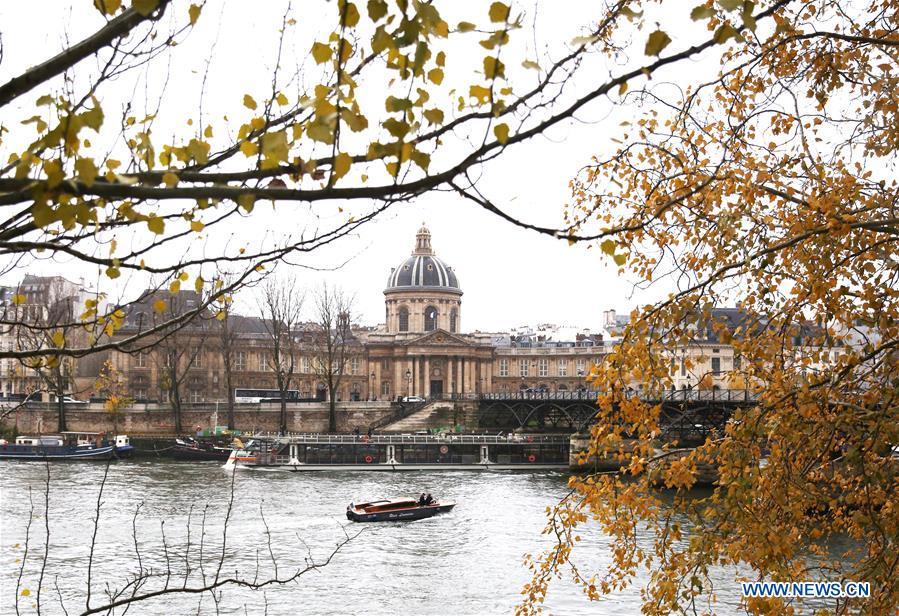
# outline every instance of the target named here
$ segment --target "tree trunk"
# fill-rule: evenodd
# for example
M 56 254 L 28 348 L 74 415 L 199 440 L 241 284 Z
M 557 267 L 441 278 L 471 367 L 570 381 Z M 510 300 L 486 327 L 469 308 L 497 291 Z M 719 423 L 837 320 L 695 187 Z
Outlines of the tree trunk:
M 173 369 L 171 374 L 172 382 L 176 384 L 171 389 L 171 394 L 173 414 L 174 418 L 176 435 L 182 435 L 182 422 L 180 393 L 179 388 L 175 379 L 176 375 Z
M 232 386 L 231 362 L 226 359 L 225 364 L 225 382 L 227 390 L 228 416 L 227 421 L 228 429 L 233 431 L 236 427 L 235 424 L 235 409 L 234 396 Z
M 287 402 L 285 398 L 283 392 L 280 401 L 280 434 L 287 434 Z
M 58 412 L 58 431 L 62 432 L 67 430 L 67 426 L 65 405 L 63 397 L 63 379 L 61 374 L 57 374 L 56 383 L 57 410 Z
M 332 393 L 329 400 L 329 432 L 336 432 L 337 430 L 336 405 L 336 401 Z

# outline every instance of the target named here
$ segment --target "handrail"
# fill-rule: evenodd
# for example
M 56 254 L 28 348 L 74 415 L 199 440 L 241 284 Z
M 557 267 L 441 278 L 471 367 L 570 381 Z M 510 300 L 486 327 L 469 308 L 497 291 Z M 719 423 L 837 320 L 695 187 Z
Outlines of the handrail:
M 531 434 L 511 433 L 499 435 L 452 434 L 427 435 L 405 434 L 376 434 L 369 437 L 364 435 L 313 433 L 289 433 L 281 436 L 275 433 L 262 432 L 252 435 L 245 435 L 243 441 L 251 439 L 289 444 L 309 443 L 316 444 L 506 444 L 510 443 L 519 444 L 545 443 L 562 444 L 569 442 L 570 435 L 546 434 Z

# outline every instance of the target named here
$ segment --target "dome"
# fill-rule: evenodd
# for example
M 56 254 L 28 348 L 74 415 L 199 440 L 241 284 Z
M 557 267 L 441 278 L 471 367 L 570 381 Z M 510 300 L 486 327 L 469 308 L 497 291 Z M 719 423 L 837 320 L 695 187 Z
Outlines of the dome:
M 434 288 L 455 291 L 461 293 L 457 277 L 451 267 L 446 264 L 435 255 L 431 247 L 429 230 L 423 225 L 416 234 L 416 247 L 412 254 L 396 267 L 392 269 L 387 282 L 387 291 L 394 290 L 402 290 L 410 288 Z

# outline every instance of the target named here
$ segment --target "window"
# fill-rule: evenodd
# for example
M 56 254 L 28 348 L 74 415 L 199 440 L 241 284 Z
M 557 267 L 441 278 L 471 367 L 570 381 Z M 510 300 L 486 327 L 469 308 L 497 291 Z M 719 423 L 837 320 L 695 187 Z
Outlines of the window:
M 457 333 L 457 312 L 454 308 L 450 314 L 450 332 Z
M 247 358 L 246 352 L 242 351 L 238 351 L 235 355 L 234 370 L 241 372 L 246 370 Z
M 680 375 L 682 376 L 686 376 L 686 370 L 685 359 L 682 358 L 680 361 Z
M 351 375 L 358 375 L 359 373 L 360 362 L 359 357 L 354 356 L 351 360 Z
M 567 376 L 568 370 L 568 359 L 558 359 L 558 376 L 562 377 Z
M 174 351 L 170 351 L 166 353 L 164 361 L 164 366 L 167 368 L 171 368 L 177 366 L 177 356 Z
M 500 359 L 499 366 L 499 377 L 509 377 L 509 359 Z
M 711 368 L 713 374 L 721 374 L 721 361 L 720 357 L 713 357 L 711 360 Z
M 198 350 L 192 358 L 191 363 L 191 368 L 202 368 L 202 352 Z
M 133 390 L 133 397 L 137 400 L 142 400 L 147 399 L 147 390 L 142 388 L 138 388 Z
M 386 381 L 382 381 L 381 388 L 381 392 L 382 396 L 389 396 L 390 394 L 390 382 L 385 380 Z
M 258 371 L 263 372 L 269 370 L 269 360 L 268 353 L 264 352 L 258 352 Z
M 525 377 L 529 375 L 529 367 L 527 359 L 519 359 L 519 376 Z
M 409 310 L 405 307 L 401 307 L 399 310 L 399 331 L 404 332 L 409 331 Z
M 311 364 L 310 359 L 307 355 L 302 358 L 302 372 L 307 373 L 311 372 Z
M 538 361 L 538 377 L 544 377 L 548 376 L 549 372 L 549 368 L 548 367 L 549 363 L 547 358 L 540 358 Z
M 201 390 L 196 389 L 192 389 L 189 393 L 189 399 L 191 403 L 198 403 L 202 401 L 202 394 Z
M 586 376 L 586 360 L 582 358 L 576 359 L 576 372 L 577 376 Z
M 388 371 L 390 368 L 390 360 L 385 358 L 381 360 L 381 369 L 384 371 Z
M 135 357 L 135 368 L 147 368 L 147 352 L 139 352 Z
M 438 313 L 436 308 L 432 306 L 428 306 L 425 310 L 424 314 L 425 318 L 425 331 L 432 331 L 436 330 L 437 326 L 437 321 Z

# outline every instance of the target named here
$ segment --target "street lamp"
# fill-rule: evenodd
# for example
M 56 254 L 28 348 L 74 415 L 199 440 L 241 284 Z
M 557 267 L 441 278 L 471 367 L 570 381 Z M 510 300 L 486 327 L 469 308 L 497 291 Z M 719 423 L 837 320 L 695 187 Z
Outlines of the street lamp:
M 375 374 L 373 371 L 370 376 L 370 392 L 369 390 L 370 396 L 370 400 L 375 400 L 375 392 L 374 388 L 375 384 Z
M 407 369 L 405 373 L 405 375 L 407 382 L 407 397 L 411 396 L 411 385 L 412 375 L 411 370 Z

